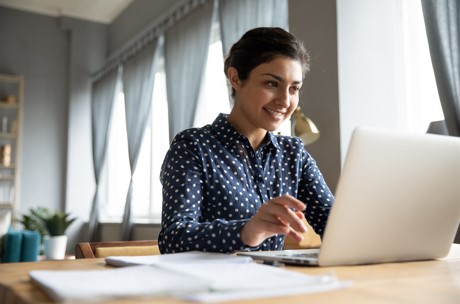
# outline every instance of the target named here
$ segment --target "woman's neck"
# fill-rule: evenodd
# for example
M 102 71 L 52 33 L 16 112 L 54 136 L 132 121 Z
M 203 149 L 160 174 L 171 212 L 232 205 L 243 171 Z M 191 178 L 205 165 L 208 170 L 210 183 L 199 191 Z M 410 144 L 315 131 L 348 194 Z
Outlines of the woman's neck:
M 255 128 L 249 124 L 245 124 L 243 119 L 239 117 L 232 112 L 228 115 L 228 120 L 233 127 L 241 134 L 245 136 L 248 140 L 252 148 L 256 151 L 262 143 L 267 133 L 267 130 L 260 128 Z

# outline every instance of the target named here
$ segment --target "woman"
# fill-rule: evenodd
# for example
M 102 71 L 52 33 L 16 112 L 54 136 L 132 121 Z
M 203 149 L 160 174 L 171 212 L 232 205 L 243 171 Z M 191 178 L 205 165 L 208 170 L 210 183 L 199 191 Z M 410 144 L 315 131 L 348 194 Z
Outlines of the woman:
M 309 67 L 309 57 L 301 42 L 281 28 L 256 28 L 245 33 L 239 41 L 233 45 L 225 62 L 225 73 L 232 87 L 233 107 L 229 115 L 220 114 L 213 123 L 202 128 L 192 128 L 179 133 L 173 141 L 164 161 L 160 178 L 163 186 L 163 202 L 162 229 L 159 236 L 159 246 L 162 253 L 169 253 L 196 250 L 202 251 L 229 252 L 244 250 L 281 250 L 286 236 L 300 242 L 306 229 L 302 221 L 304 216 L 317 233 L 322 235 L 326 224 L 333 197 L 313 159 L 305 149 L 301 140 L 295 137 L 276 135 L 272 133 L 291 115 L 298 105 L 300 87 Z

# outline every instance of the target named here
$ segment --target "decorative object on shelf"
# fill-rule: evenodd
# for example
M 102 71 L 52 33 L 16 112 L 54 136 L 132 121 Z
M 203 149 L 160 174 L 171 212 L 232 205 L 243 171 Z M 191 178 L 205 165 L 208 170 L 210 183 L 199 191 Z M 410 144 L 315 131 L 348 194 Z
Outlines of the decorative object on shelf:
M 43 249 L 46 259 L 53 260 L 64 259 L 67 245 L 67 237 L 65 233 L 67 229 L 77 218 L 71 218 L 69 213 L 55 211 L 51 212 L 47 208 L 39 207 L 30 209 L 31 215 L 26 217 L 24 214 L 21 223 L 33 226 L 38 231 L 43 235 Z
M 300 138 L 304 143 L 304 145 L 308 145 L 316 141 L 320 137 L 320 133 L 318 129 L 311 119 L 304 115 L 299 105 L 294 112 L 291 117 L 292 134 Z
M 0 151 L 1 163 L 3 166 L 8 167 L 11 165 L 11 145 L 9 144 L 5 144 L 0 147 Z
M 2 100 L 1 102 L 9 104 L 15 104 L 16 102 L 16 97 L 13 95 L 6 95 Z

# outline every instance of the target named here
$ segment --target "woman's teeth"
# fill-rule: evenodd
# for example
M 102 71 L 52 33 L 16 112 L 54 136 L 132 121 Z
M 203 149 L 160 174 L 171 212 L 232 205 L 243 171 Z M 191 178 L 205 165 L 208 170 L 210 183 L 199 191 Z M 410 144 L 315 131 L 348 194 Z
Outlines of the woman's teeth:
M 280 117 L 284 115 L 284 113 L 268 109 L 265 109 L 266 111 L 275 116 L 276 116 Z

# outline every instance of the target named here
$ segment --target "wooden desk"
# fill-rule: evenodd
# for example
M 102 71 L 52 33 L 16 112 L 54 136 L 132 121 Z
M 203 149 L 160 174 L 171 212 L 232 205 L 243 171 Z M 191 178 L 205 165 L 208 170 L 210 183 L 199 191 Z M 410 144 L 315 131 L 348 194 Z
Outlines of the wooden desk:
M 432 261 L 381 264 L 375 265 L 339 267 L 288 267 L 288 269 L 309 274 L 316 274 L 335 273 L 340 280 L 350 280 L 354 282 L 350 287 L 329 292 L 299 295 L 288 297 L 241 301 L 237 303 L 258 303 L 262 304 L 279 303 L 351 303 L 355 304 L 364 303 L 418 303 L 444 303 L 460 303 L 460 244 L 453 244 L 450 253 L 446 258 Z M 28 274 L 29 270 L 48 269 L 73 270 L 78 269 L 101 269 L 108 268 L 105 264 L 103 259 L 85 259 L 79 260 L 48 261 L 23 263 L 0 264 L 0 304 L 51 303 L 50 299 L 36 286 L 29 281 Z M 150 303 L 153 299 L 125 299 L 123 300 L 110 301 L 110 303 Z M 171 298 L 155 298 L 155 303 L 184 303 Z

